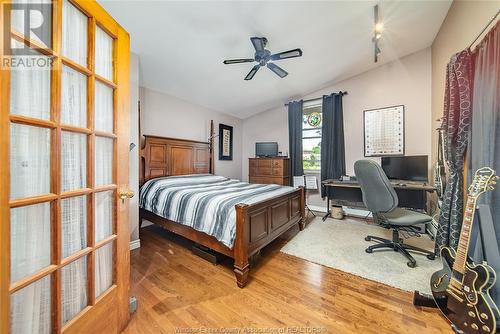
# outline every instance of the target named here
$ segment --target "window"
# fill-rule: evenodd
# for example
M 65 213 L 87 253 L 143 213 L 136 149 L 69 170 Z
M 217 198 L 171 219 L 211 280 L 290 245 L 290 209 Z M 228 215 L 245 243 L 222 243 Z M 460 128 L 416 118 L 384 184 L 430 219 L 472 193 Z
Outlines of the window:
M 322 105 L 317 103 L 313 105 L 305 105 L 303 109 L 303 130 L 302 134 L 303 148 L 303 165 L 304 171 L 320 171 L 321 163 L 321 149 L 322 127 Z

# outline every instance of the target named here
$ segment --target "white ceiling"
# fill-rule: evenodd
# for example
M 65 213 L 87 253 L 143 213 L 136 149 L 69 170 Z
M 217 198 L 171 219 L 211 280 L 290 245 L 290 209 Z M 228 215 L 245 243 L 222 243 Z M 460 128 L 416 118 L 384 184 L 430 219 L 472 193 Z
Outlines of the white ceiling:
M 131 50 L 140 57 L 141 86 L 169 94 L 202 106 L 242 118 L 276 107 L 289 100 L 312 92 L 385 63 L 425 48 L 431 45 L 451 4 L 451 0 L 438 1 L 217 1 L 99 1 L 103 6 L 131 35 Z M 261 68 L 251 81 L 242 80 L 255 63 L 224 65 L 222 61 L 229 58 L 253 58 L 254 50 L 250 41 L 251 36 L 263 36 L 269 40 L 267 48 L 274 53 L 296 48 L 303 49 L 303 57 L 276 62 L 290 74 L 282 79 L 266 68 Z M 373 32 L 373 6 L 379 2 L 379 13 L 385 27 L 380 44 L 382 54 L 378 64 L 373 63 L 373 46 L 371 40 Z

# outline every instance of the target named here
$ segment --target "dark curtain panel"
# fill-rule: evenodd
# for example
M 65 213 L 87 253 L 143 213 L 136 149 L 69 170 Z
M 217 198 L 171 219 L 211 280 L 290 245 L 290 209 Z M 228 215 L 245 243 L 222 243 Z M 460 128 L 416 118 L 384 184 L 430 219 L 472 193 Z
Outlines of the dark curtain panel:
M 449 168 L 449 174 L 440 214 L 435 246 L 437 253 L 442 246 L 448 246 L 456 249 L 458 243 L 462 221 L 463 211 L 463 181 L 464 155 L 467 147 L 471 116 L 472 102 L 472 57 L 469 49 L 453 55 L 447 67 L 443 119 L 445 158 Z
M 302 155 L 303 155 L 302 144 L 302 136 L 303 114 L 303 101 L 301 100 L 299 101 L 293 101 L 288 104 L 288 113 L 289 135 L 290 176 L 290 184 L 293 184 L 293 176 L 300 176 L 304 175 Z
M 474 80 L 471 133 L 468 151 L 468 162 L 469 170 L 468 181 L 471 182 L 473 173 L 479 168 L 486 166 L 493 168 L 499 176 L 500 172 L 500 79 L 500 22 L 490 31 L 476 48 L 474 52 Z M 500 245 L 500 185 L 497 185 L 495 190 L 483 194 L 479 199 L 479 204 L 489 204 L 493 220 L 496 224 L 494 232 L 497 243 L 493 237 L 488 243 L 489 235 L 483 237 L 485 241 L 485 252 L 498 258 L 498 245 Z M 482 252 L 483 246 L 478 234 L 477 224 L 474 224 L 471 249 L 476 249 L 474 256 L 477 263 L 485 260 L 494 267 L 498 274 L 500 270 L 498 266 L 498 259 L 487 259 Z M 491 291 L 498 304 L 500 301 L 500 285 L 497 281 L 496 287 Z M 475 240 L 479 241 L 475 248 L 472 244 Z M 490 247 L 497 247 L 491 250 Z
M 343 116 L 342 93 L 335 93 L 323 97 L 322 109 L 323 121 L 321 147 L 321 180 L 332 179 L 337 179 L 345 174 L 345 152 L 344 135 Z M 322 194 L 323 199 L 327 195 L 322 186 Z

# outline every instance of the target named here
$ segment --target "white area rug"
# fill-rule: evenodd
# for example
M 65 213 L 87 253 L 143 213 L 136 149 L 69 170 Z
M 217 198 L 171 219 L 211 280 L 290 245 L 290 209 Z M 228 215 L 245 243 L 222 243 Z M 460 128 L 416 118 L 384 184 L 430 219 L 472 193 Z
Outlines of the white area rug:
M 367 242 L 363 239 L 368 235 L 378 236 L 391 239 L 392 231 L 376 225 L 370 225 L 366 223 L 347 219 L 341 220 L 328 219 L 323 223 L 320 218 L 317 218 L 282 248 L 282 252 L 319 264 L 346 272 L 404 290 L 411 291 L 417 290 L 421 292 L 430 293 L 429 281 L 432 274 L 443 267 L 439 258 L 433 261 L 427 259 L 425 255 L 412 253 L 418 265 L 414 268 L 407 267 L 407 259 L 401 254 L 392 250 L 375 250 L 370 255 L 364 251 L 367 247 L 376 243 L 376 241 Z M 425 249 L 433 250 L 434 245 L 428 236 L 424 235 L 420 237 L 413 237 L 405 240 L 405 243 Z

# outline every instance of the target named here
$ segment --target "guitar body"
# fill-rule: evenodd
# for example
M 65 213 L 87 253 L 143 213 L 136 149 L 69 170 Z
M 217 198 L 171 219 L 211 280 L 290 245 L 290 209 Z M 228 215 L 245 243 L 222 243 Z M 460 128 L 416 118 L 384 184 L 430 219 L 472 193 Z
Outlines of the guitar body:
M 497 327 L 500 322 L 500 312 L 495 304 L 489 294 L 489 289 L 495 284 L 496 278 L 496 273 L 489 265 L 485 264 L 476 265 L 468 258 L 461 281 L 454 277 L 453 269 L 453 264 L 455 260 L 455 251 L 444 246 L 441 250 L 441 257 L 443 264 L 443 269 L 434 273 L 431 278 L 431 288 L 434 299 L 437 305 L 445 316 L 456 328 L 461 330 L 465 333 L 491 334 L 496 333 Z

